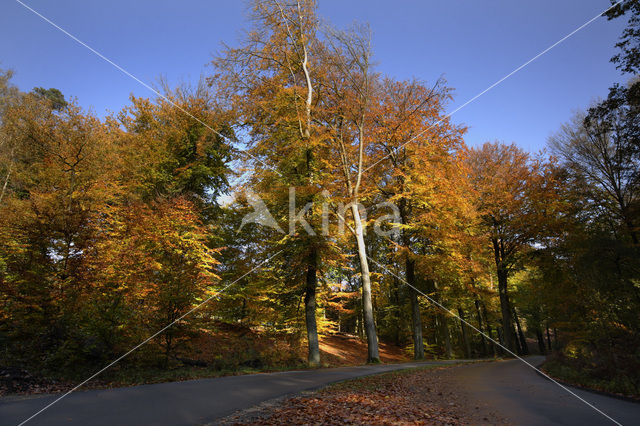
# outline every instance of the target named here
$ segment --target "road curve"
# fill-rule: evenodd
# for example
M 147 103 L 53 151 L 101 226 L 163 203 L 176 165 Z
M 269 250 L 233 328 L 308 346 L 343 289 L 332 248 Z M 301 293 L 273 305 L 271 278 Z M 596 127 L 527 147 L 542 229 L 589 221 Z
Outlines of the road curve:
M 519 360 L 512 359 L 498 362 L 477 363 L 456 368 L 453 376 L 454 385 L 467 397 L 470 404 L 483 405 L 490 408 L 516 425 L 577 425 L 581 426 L 602 425 L 615 425 L 613 422 L 556 384 L 545 378 Z M 623 425 L 640 425 L 640 404 L 573 388 L 568 388 L 573 392 Z M 526 358 L 534 366 L 540 364 L 544 358 L 540 356 Z
M 64 398 L 28 422 L 27 425 L 190 425 L 207 423 L 270 399 L 320 387 L 333 382 L 390 371 L 433 364 L 446 364 L 452 361 L 436 361 L 430 362 L 377 365 L 255 374 L 136 386 L 104 390 L 77 391 Z M 0 399 L 0 425 L 17 425 L 56 399 L 59 395 L 25 397 L 8 397 Z
M 400 369 L 435 364 L 446 364 L 452 361 L 433 361 L 429 362 L 351 367 L 234 376 L 103 390 L 78 391 L 63 399 L 27 423 L 37 425 L 189 425 L 207 423 L 270 399 L 320 387 L 333 382 Z M 469 404 L 485 406 L 516 425 L 605 425 L 613 423 L 577 398 L 543 377 L 517 359 L 507 361 L 475 363 L 458 367 L 451 371 L 452 381 L 458 391 L 464 394 Z M 18 424 L 54 400 L 57 395 L 0 398 L 0 425 Z M 640 425 L 640 404 L 583 391 L 572 388 L 574 392 L 624 425 Z M 535 366 L 543 357 L 531 357 L 527 360 Z

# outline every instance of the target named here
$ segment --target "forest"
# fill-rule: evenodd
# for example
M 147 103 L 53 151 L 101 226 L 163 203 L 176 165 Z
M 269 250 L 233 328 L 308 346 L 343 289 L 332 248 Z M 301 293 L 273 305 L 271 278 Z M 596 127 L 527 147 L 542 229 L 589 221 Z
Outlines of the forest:
M 630 83 L 612 85 L 607 96 L 568 117 L 540 153 L 529 153 L 514 143 L 488 141 L 479 147 L 465 144 L 466 126 L 447 114 L 454 92 L 445 79 L 399 81 L 378 71 L 371 47 L 371 29 L 364 23 L 337 30 L 318 15 L 314 0 L 282 1 L 254 0 L 244 39 L 226 47 L 211 60 L 210 74 L 193 85 L 160 83 L 156 97 L 131 97 L 127 105 L 104 119 L 85 109 L 69 94 L 40 87 L 24 93 L 13 84 L 11 69 L 0 70 L 0 370 L 46 378 L 80 380 L 126 354 L 112 372 L 149 371 L 151 376 L 186 368 L 214 371 L 325 366 L 321 343 L 329 335 L 349 335 L 363 341 L 362 362 L 379 363 L 381 343 L 399 346 L 410 359 L 520 357 L 532 353 L 547 354 L 546 371 L 565 380 L 619 393 L 640 396 L 640 83 L 640 3 L 627 0 L 607 12 L 607 19 L 629 19 L 612 61 Z

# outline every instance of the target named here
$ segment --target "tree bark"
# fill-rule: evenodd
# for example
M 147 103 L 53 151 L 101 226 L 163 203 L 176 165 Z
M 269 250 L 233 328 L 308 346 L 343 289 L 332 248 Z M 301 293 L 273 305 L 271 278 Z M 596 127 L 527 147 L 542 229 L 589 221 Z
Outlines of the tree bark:
M 512 312 L 507 291 L 507 272 L 499 265 L 498 272 L 498 281 L 502 320 L 502 333 L 504 342 L 503 345 L 512 352 L 517 352 L 515 334 L 513 328 Z
M 448 359 L 449 359 L 453 358 L 451 342 L 450 334 L 449 329 L 447 322 L 447 316 L 446 314 L 442 314 L 442 325 L 444 334 L 446 355 Z
M 419 360 L 424 358 L 424 348 L 422 330 L 422 325 L 419 301 L 418 300 L 418 293 L 415 289 L 416 284 L 415 271 L 415 262 L 407 256 L 405 264 L 407 281 L 410 286 L 409 290 L 410 294 L 412 317 L 412 329 L 414 348 L 414 359 Z
M 544 337 L 540 327 L 536 327 L 536 334 L 538 345 L 539 351 L 542 355 L 546 354 L 546 350 L 545 346 Z
M 528 346 L 523 332 L 521 326 L 515 307 L 513 309 L 513 316 L 516 324 L 519 341 L 520 341 L 521 355 L 528 355 L 529 351 L 528 350 Z
M 4 197 L 11 173 L 12 173 L 12 170 L 13 164 L 10 164 L 9 167 L 6 177 L 4 181 L 0 195 L 0 202 L 1 204 L 2 200 Z
M 399 348 L 402 344 L 401 340 L 402 326 L 402 300 L 400 294 L 400 285 L 401 285 L 397 276 L 393 276 L 393 302 L 395 306 L 394 309 L 394 342 Z
M 476 310 L 477 317 L 478 323 L 478 329 L 481 333 L 485 333 L 484 332 L 483 321 L 480 307 L 480 303 L 477 298 L 476 300 L 475 298 L 474 303 Z M 486 338 L 483 334 L 481 334 L 482 353 L 484 357 L 490 355 L 488 354 Z
M 497 276 L 502 318 L 502 337 L 504 341 L 503 345 L 512 352 L 517 352 L 515 332 L 513 326 L 512 311 L 508 295 L 508 272 L 506 266 L 503 261 L 504 259 L 504 247 L 502 242 L 495 238 L 492 241 L 493 245 Z
M 458 311 L 458 315 L 459 315 L 462 334 L 463 343 L 465 352 L 465 357 L 470 360 L 471 356 L 471 347 L 464 316 L 464 311 L 459 306 Z
M 496 343 L 490 342 L 490 344 L 492 348 L 492 352 L 494 357 L 497 357 L 498 351 Z M 487 324 L 487 333 L 489 337 L 489 338 L 493 339 L 492 332 L 492 328 L 490 324 Z
M 354 220 L 358 252 L 361 270 L 362 288 L 362 300 L 364 327 L 367 339 L 368 350 L 367 363 L 380 363 L 377 337 L 373 313 L 370 274 L 362 224 L 357 203 L 352 203 L 351 208 Z
M 439 313 L 437 318 L 440 330 L 440 333 L 445 350 L 445 357 L 449 359 L 452 358 L 452 350 L 450 336 L 447 321 L 447 315 L 444 313 Z
M 313 248 L 307 263 L 306 285 L 304 302 L 305 304 L 305 317 L 308 342 L 308 363 L 312 366 L 318 366 L 320 362 L 319 340 L 318 338 L 316 316 L 316 301 L 317 279 L 317 252 Z

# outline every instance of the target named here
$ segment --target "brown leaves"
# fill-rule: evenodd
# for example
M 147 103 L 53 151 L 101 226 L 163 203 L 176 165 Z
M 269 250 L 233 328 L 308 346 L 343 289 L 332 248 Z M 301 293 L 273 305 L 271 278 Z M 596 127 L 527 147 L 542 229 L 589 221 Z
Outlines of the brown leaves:
M 287 424 L 300 425 L 312 424 L 319 425 L 366 424 L 403 425 L 452 425 L 489 422 L 483 414 L 467 408 L 465 402 L 448 383 L 446 368 L 434 370 L 429 369 L 402 371 L 364 378 L 337 384 L 308 396 L 295 397 L 287 400 L 267 413 L 262 413 L 260 418 L 251 418 L 229 419 L 232 424 L 283 425 Z

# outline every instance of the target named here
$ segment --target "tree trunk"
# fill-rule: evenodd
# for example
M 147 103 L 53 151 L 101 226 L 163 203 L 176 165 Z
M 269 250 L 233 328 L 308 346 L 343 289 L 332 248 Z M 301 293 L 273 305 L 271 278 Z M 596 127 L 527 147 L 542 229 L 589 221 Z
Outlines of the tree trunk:
M 539 326 L 536 329 L 536 335 L 540 354 L 542 355 L 546 354 L 546 350 L 545 346 L 544 337 L 542 332 Z
M 499 265 L 498 272 L 498 279 L 499 293 L 502 317 L 502 336 L 504 341 L 503 345 L 512 352 L 517 352 L 515 334 L 513 328 L 512 312 L 507 291 L 507 272 Z
M 0 193 L 0 202 L 1 204 L 3 197 L 4 199 L 5 192 L 8 185 L 9 179 L 12 172 L 13 163 L 10 163 L 9 168 Z
M 470 360 L 471 357 L 471 347 L 469 338 L 467 330 L 467 326 L 465 322 L 464 314 L 463 310 L 459 306 L 458 311 L 458 315 L 459 315 L 462 334 L 463 343 L 465 352 L 465 357 Z
M 414 359 L 419 360 L 424 358 L 424 348 L 422 330 L 422 325 L 419 301 L 418 300 L 418 292 L 412 287 L 416 287 L 415 270 L 415 262 L 407 256 L 405 264 L 406 266 L 406 278 L 410 286 L 409 290 L 410 294 L 412 317 L 412 328 L 414 348 Z
M 393 291 L 394 313 L 394 342 L 399 348 L 402 344 L 401 340 L 402 326 L 402 303 L 400 293 L 400 283 L 398 277 L 394 275 L 393 280 Z
M 442 317 L 443 333 L 444 331 L 446 354 L 447 358 L 449 359 L 453 358 L 451 340 L 450 334 L 447 322 L 447 315 L 443 313 Z
M 452 350 L 450 336 L 447 321 L 447 315 L 444 313 L 439 313 L 438 316 L 438 320 L 442 341 L 444 342 L 445 352 L 445 357 L 449 359 L 452 358 Z
M 308 342 L 308 363 L 312 366 L 318 366 L 320 362 L 319 340 L 318 338 L 316 318 L 316 301 L 317 279 L 317 252 L 313 248 L 307 263 L 306 285 L 304 302 L 305 304 L 305 317 Z
M 500 301 L 502 318 L 502 337 L 504 341 L 503 345 L 512 352 L 517 352 L 515 332 L 513 328 L 512 311 L 508 295 L 508 272 L 504 263 L 504 247 L 502 242 L 495 238 L 492 241 L 494 251 L 494 255 L 498 280 L 498 284 Z
M 475 298 L 474 303 L 476 309 L 478 324 L 478 329 L 481 333 L 484 333 L 483 322 L 479 301 Z M 487 356 L 490 354 L 488 354 L 486 338 L 483 334 L 481 334 L 482 354 L 483 356 Z
M 497 345 L 495 343 L 491 342 L 490 341 L 491 348 L 492 346 L 492 351 L 494 358 L 497 357 L 498 353 Z M 490 324 L 487 324 L 487 334 L 489 337 L 489 338 L 493 339 L 492 332 L 492 328 Z
M 522 355 L 528 355 L 529 351 L 528 350 L 528 346 L 523 332 L 521 326 L 515 307 L 513 309 L 513 314 L 515 322 L 517 327 L 517 331 L 520 342 L 521 352 Z
M 362 302 L 364 322 L 364 327 L 367 339 L 368 350 L 367 363 L 380 363 L 377 337 L 376 332 L 373 311 L 371 289 L 370 275 L 362 224 L 357 203 L 353 203 L 351 206 L 352 213 L 354 220 L 359 259 L 361 268 L 362 290 Z
M 546 325 L 546 333 L 547 337 L 548 349 L 550 352 L 552 349 L 552 344 L 550 335 L 550 331 L 548 323 Z

